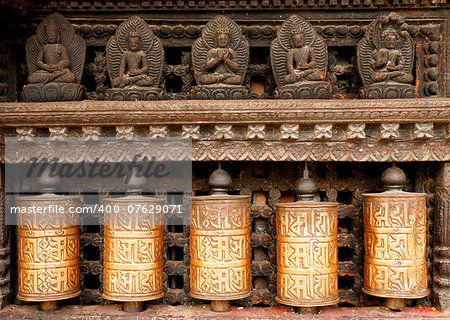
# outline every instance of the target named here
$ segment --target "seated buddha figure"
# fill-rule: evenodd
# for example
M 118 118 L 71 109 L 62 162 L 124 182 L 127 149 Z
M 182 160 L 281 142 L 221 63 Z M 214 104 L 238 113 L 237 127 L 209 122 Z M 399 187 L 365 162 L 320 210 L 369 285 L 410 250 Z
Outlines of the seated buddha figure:
M 294 28 L 291 33 L 291 44 L 292 48 L 287 52 L 286 61 L 287 73 L 284 78 L 284 82 L 287 84 L 291 84 L 304 81 L 304 80 L 311 81 L 321 81 L 324 79 L 324 75 L 320 70 L 316 69 L 316 59 L 313 47 L 305 44 L 305 37 L 302 30 Z
M 147 75 L 148 69 L 148 61 L 146 53 L 140 50 L 141 40 L 140 35 L 135 29 L 128 34 L 128 50 L 124 51 L 122 55 L 119 70 L 119 76 L 113 80 L 112 85 L 114 87 L 118 87 L 123 88 L 129 86 L 149 87 L 153 85 L 154 79 Z
M 242 82 L 242 76 L 238 75 L 238 64 L 236 51 L 229 47 L 230 43 L 230 34 L 228 30 L 224 29 L 217 31 L 215 35 L 215 48 L 210 49 L 207 54 L 205 68 L 206 72 L 199 76 L 199 83 L 205 85 L 212 84 L 217 84 L 240 85 Z
M 372 55 L 372 67 L 374 71 L 371 77 L 372 82 L 374 83 L 386 81 L 391 81 L 399 83 L 411 83 L 413 80 L 413 76 L 403 71 L 404 67 L 404 60 L 401 51 L 395 48 L 399 38 L 399 34 L 394 28 L 389 28 L 381 34 L 382 47 L 379 51 L 375 49 Z
M 50 20 L 45 27 L 47 42 L 40 50 L 37 56 L 36 66 L 38 70 L 29 75 L 28 80 L 29 84 L 44 84 L 53 82 L 60 83 L 75 83 L 76 79 L 74 74 L 70 69 L 70 59 L 66 47 L 60 43 L 60 32 L 56 23 L 52 20 Z

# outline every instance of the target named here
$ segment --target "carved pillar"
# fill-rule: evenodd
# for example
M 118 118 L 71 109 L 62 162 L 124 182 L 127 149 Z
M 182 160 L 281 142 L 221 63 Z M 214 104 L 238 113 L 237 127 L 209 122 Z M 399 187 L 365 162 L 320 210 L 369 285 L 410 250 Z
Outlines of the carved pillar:
M 450 162 L 442 164 L 436 180 L 435 195 L 435 201 L 436 205 L 434 229 L 434 271 L 433 294 L 433 299 L 436 306 L 442 311 L 450 311 L 450 218 Z
M 0 168 L 0 309 L 7 305 L 8 301 L 9 292 L 10 286 L 10 246 L 7 227 L 5 224 L 5 201 L 4 176 L 4 169 L 3 164 Z M 4 152 L 2 149 L 0 152 Z

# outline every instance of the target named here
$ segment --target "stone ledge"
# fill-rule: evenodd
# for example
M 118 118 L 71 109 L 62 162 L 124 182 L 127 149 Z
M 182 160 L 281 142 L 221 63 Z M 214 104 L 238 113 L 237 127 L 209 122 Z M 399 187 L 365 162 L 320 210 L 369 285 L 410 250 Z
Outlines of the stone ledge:
M 450 123 L 450 98 L 432 98 L 428 99 L 368 100 L 234 100 L 216 101 L 210 100 L 142 101 L 121 102 L 113 101 L 93 101 L 89 100 L 74 102 L 30 103 L 0 103 L 0 127 L 32 126 L 36 127 L 55 126 L 129 125 L 170 124 L 253 124 L 287 123 L 306 124 L 333 123 L 416 123 L 421 122 Z
M 311 315 L 301 315 L 294 313 L 292 308 L 283 306 L 279 307 L 258 308 L 258 307 L 243 308 L 233 307 L 230 312 L 222 313 L 217 313 L 210 311 L 209 305 L 181 305 L 177 306 L 157 305 L 149 305 L 146 311 L 139 313 L 126 313 L 120 310 L 120 305 L 98 306 L 66 306 L 59 310 L 51 312 L 46 312 L 38 311 L 36 306 L 24 306 L 10 305 L 0 311 L 0 318 L 5 319 L 55 319 L 59 320 L 80 319 L 98 320 L 103 319 L 116 320 L 135 319 L 138 317 L 144 319 L 247 319 L 282 319 L 286 320 L 297 319 L 311 319 Z M 406 308 L 401 312 L 393 312 L 383 307 L 364 307 L 360 308 L 334 307 L 327 307 L 322 309 L 321 313 L 312 317 L 316 319 L 431 319 L 448 319 L 450 316 L 450 312 L 444 313 L 436 311 L 432 311 L 431 308 Z

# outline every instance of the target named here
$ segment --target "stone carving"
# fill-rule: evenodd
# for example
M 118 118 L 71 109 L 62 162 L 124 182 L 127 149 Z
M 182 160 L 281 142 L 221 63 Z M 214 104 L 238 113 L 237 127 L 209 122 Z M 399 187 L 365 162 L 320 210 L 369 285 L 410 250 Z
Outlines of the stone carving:
M 196 40 L 192 48 L 192 58 L 193 62 L 195 79 L 198 85 L 193 88 L 193 97 L 196 99 L 242 99 L 248 97 L 248 89 L 242 85 L 247 70 L 249 55 L 249 46 L 239 26 L 228 17 L 220 15 L 211 20 L 204 28 L 200 38 Z
M 395 140 L 399 138 L 400 136 L 399 127 L 400 129 L 400 124 L 396 123 L 383 123 L 380 125 L 379 134 L 379 139 L 384 140 Z
M 357 45 L 358 69 L 364 85 L 360 91 L 361 98 L 378 99 L 413 98 L 416 96 L 416 92 L 415 87 L 409 84 L 413 81 L 412 71 L 414 59 L 414 45 L 412 39 L 407 30 L 408 25 L 404 22 L 404 18 L 394 13 L 392 13 L 387 16 L 382 16 L 370 24 L 364 37 Z
M 198 125 L 183 125 L 182 128 L 182 137 L 186 138 L 190 138 L 193 140 L 199 140 L 201 136 L 200 130 L 200 126 Z
M 265 139 L 266 135 L 265 129 L 266 131 L 266 126 L 263 124 L 259 125 L 259 124 L 255 125 L 248 125 L 247 129 L 247 133 L 246 138 L 252 140 L 252 139 L 256 140 L 261 139 Z
M 162 76 L 164 60 L 164 52 L 162 42 L 153 33 L 150 27 L 140 17 L 134 16 L 121 24 L 117 29 L 116 33 L 108 42 L 106 50 L 108 69 L 109 74 L 113 88 L 107 90 L 107 99 L 114 100 L 154 100 L 162 98 L 164 92 L 159 86 Z
M 297 15 L 293 15 L 283 23 L 271 45 L 271 62 L 276 82 L 278 87 L 275 93 L 275 97 L 296 99 L 329 98 L 331 97 L 331 87 L 329 83 L 324 81 L 327 67 L 327 59 L 328 57 L 326 44 L 322 37 L 318 35 L 313 26 L 305 20 Z
M 359 124 L 357 123 L 353 124 L 349 123 L 347 127 L 347 130 L 345 134 L 345 140 L 354 140 L 365 139 L 366 135 L 365 131 L 366 125 L 364 124 Z
M 414 129 L 412 133 L 412 138 L 415 139 L 420 139 L 425 140 L 430 139 L 434 137 L 433 127 L 434 127 L 433 123 L 415 123 Z
M 73 26 L 60 14 L 54 13 L 43 20 L 37 29 L 36 34 L 29 39 L 26 44 L 26 53 L 27 65 L 29 74 L 28 79 L 29 84 L 24 86 L 22 96 L 23 100 L 28 102 L 33 101 L 39 102 L 56 101 L 74 101 L 79 100 L 83 97 L 85 89 L 80 83 L 84 66 L 86 46 L 84 41 L 80 36 L 76 35 Z
M 119 139 L 123 139 L 127 140 L 132 139 L 135 135 L 135 127 L 133 126 L 116 126 L 116 138 Z
M 95 92 L 92 97 L 90 95 L 90 99 L 104 100 L 107 88 L 106 83 L 108 70 L 107 72 L 107 63 L 104 51 L 96 51 L 95 54 L 94 62 L 87 65 L 87 69 L 89 73 L 93 75 L 96 83 L 96 87 Z

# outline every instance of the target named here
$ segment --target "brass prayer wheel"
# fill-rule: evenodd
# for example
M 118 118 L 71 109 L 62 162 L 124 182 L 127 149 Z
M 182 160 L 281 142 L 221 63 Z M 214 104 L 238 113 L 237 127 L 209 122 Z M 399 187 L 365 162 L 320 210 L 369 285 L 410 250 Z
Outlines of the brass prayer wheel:
M 365 252 L 364 261 L 364 283 L 363 292 L 371 295 L 387 298 L 386 303 L 387 308 L 398 310 L 405 306 L 404 299 L 422 298 L 428 295 L 426 259 L 426 194 L 403 192 L 402 187 L 407 179 L 404 173 L 400 168 L 392 167 L 383 172 L 382 180 L 386 187 L 386 192 L 371 194 L 363 194 L 364 248 Z
M 162 208 L 166 199 L 141 196 L 141 189 L 136 188 L 128 191 L 127 196 L 119 198 L 109 198 L 104 200 L 105 214 L 104 237 L 103 282 L 103 290 L 102 297 L 108 300 L 124 302 L 123 310 L 130 312 L 144 311 L 144 301 L 157 299 L 164 296 L 163 287 L 163 261 L 164 239 L 164 217 Z M 139 178 L 132 178 L 131 185 L 139 182 Z
M 330 202 L 320 202 L 314 201 L 314 194 L 318 189 L 313 179 L 309 178 L 307 168 L 305 168 L 303 179 L 299 179 L 295 188 L 299 198 L 297 202 L 276 204 L 276 234 L 277 256 L 277 295 L 275 300 L 282 304 L 298 307 L 297 311 L 303 312 L 308 311 L 316 312 L 318 307 L 336 304 L 338 300 L 338 270 L 337 247 L 337 233 L 338 203 Z
M 18 274 L 18 291 L 17 298 L 24 301 L 40 302 L 40 310 L 52 310 L 60 308 L 57 301 L 72 298 L 81 294 L 80 285 L 80 236 L 79 221 L 75 209 L 80 206 L 80 196 L 62 196 L 51 193 L 53 188 L 43 189 L 46 193 L 36 196 L 25 196 L 16 198 L 16 203 L 19 208 L 17 232 Z M 56 182 L 59 178 L 52 179 L 44 177 L 49 183 Z
M 231 178 L 227 172 L 219 168 L 210 176 L 209 183 L 214 188 L 211 196 L 197 196 L 192 198 L 192 217 L 190 229 L 190 295 L 195 298 L 207 300 L 211 300 L 211 310 L 216 311 L 228 311 L 230 307 L 230 300 L 245 298 L 250 295 L 251 285 L 251 266 L 250 217 L 251 200 L 250 196 L 232 195 L 226 195 L 227 188 L 231 185 Z

